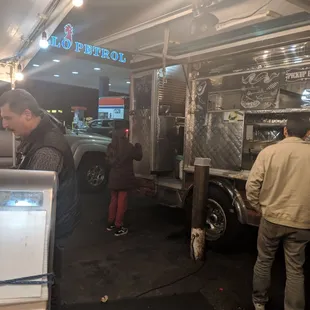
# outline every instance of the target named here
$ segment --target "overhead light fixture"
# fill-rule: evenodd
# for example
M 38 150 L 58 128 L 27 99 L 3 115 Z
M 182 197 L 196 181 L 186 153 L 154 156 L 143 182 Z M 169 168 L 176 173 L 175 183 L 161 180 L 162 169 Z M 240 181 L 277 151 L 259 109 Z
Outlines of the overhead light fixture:
M 15 80 L 18 81 L 22 81 L 24 78 L 24 74 L 22 73 L 22 69 L 21 64 L 18 64 L 16 73 L 15 74 Z
M 72 2 L 73 6 L 77 7 L 81 7 L 83 5 L 84 1 L 82 0 L 72 0 Z
M 111 84 L 108 85 L 111 86 Z
M 54 58 L 53 62 L 59 63 L 60 61 L 61 60 L 55 59 Z
M 57 74 L 55 74 L 54 77 L 59 78 L 57 77 L 61 77 Z
M 125 82 L 128 84 L 130 84 L 130 81 Z
M 193 3 L 192 2 L 193 10 L 193 17 L 195 18 L 199 17 L 203 15 L 204 11 L 205 4 L 203 0 L 194 0 L 192 1 Z
M 100 71 L 101 69 L 97 67 L 93 69 L 96 71 Z
M 74 75 L 78 75 L 78 72 L 74 71 L 71 73 Z
M 45 30 L 42 34 L 42 35 L 39 45 L 40 43 L 40 47 L 43 49 L 47 49 L 49 45 L 47 38 L 47 34 Z
M 197 34 L 199 34 L 198 35 L 207 31 L 214 30 L 214 27 L 219 23 L 219 19 L 214 15 L 210 13 L 209 12 L 205 0 L 192 0 L 192 10 L 193 18 L 190 31 L 192 35 Z
M 190 31 L 192 35 L 196 34 L 200 34 L 205 32 L 207 31 L 211 31 L 215 29 L 216 25 L 218 25 L 219 21 L 219 19 L 214 15 L 208 12 L 204 12 L 203 14 L 195 16 L 192 22 Z
M 39 67 L 39 65 L 37 64 L 33 64 L 33 67 Z

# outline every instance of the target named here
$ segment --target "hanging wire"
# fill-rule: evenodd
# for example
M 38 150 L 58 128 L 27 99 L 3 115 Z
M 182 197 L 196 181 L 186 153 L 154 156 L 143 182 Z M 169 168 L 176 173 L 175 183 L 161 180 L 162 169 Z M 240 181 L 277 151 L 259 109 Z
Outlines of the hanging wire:
M 268 6 L 273 0 L 269 0 L 268 2 L 261 6 L 253 12 L 250 14 L 245 16 L 234 18 L 221 22 L 220 24 L 224 24 L 234 21 L 238 21 L 244 19 L 249 18 L 253 16 L 262 9 Z

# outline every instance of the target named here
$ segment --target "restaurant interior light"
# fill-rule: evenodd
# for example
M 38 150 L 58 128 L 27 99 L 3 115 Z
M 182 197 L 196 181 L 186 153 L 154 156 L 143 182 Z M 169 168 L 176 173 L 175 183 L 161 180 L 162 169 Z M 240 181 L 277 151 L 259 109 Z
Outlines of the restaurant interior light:
M 81 7 L 82 6 L 84 1 L 82 0 L 72 0 L 72 4 L 76 7 Z
M 47 49 L 49 45 L 47 38 L 47 33 L 44 31 L 42 34 L 42 36 L 40 42 L 40 47 L 43 49 Z
M 307 103 L 309 106 L 310 100 L 310 91 L 309 89 L 305 89 L 302 94 L 301 98 L 303 102 Z

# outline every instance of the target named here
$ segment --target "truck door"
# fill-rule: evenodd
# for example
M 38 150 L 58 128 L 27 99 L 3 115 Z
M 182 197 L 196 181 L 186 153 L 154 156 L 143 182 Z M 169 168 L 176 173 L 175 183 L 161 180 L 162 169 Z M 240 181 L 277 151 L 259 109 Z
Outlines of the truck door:
M 184 134 L 179 126 L 182 119 L 181 123 L 184 123 L 186 92 L 185 72 L 181 65 L 167 66 L 165 73 L 160 69 L 156 71 L 155 90 L 155 98 L 154 107 L 152 111 L 153 119 L 154 142 L 153 157 L 151 168 L 157 174 L 168 176 L 175 170 L 177 155 L 182 155 L 183 151 L 182 146 L 184 138 Z
M 149 176 L 151 172 L 151 160 L 153 152 L 153 147 L 151 139 L 151 116 L 152 102 L 155 89 L 154 88 L 154 82 L 155 70 L 132 75 L 131 87 L 130 118 L 130 139 L 133 144 L 138 143 L 142 144 L 143 154 L 143 158 L 141 162 L 135 162 L 135 173 L 139 176 Z
M 131 91 L 131 113 L 131 141 L 134 143 L 139 142 L 142 146 L 144 155 L 143 162 L 136 164 L 136 173 L 144 176 L 152 174 L 163 175 L 169 175 L 175 168 L 175 160 L 177 155 L 183 141 L 183 136 L 178 129 L 178 120 L 184 117 L 185 110 L 186 88 L 184 73 L 181 66 L 172 66 L 167 68 L 165 78 L 161 69 L 137 74 L 132 76 Z

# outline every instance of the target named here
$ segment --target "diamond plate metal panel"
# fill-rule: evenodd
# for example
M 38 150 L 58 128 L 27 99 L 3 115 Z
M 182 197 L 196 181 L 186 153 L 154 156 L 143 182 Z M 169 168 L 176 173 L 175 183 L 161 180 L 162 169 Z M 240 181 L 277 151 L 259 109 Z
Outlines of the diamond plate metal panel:
M 232 170 L 237 170 L 241 169 L 242 161 L 243 136 L 244 120 L 233 122 L 226 121 L 224 117 L 225 112 L 215 112 L 207 114 L 206 127 L 207 136 L 206 145 L 206 157 L 209 157 L 211 159 L 212 167 L 214 168 Z
M 232 170 L 237 170 L 241 169 L 244 120 L 233 123 L 224 120 L 224 112 L 208 112 L 208 102 L 207 81 L 197 81 L 193 80 L 192 85 L 191 94 L 187 97 L 186 112 L 186 130 L 185 149 L 184 153 L 185 157 L 185 166 L 193 166 L 196 157 L 208 157 L 212 160 L 211 164 L 213 168 Z

